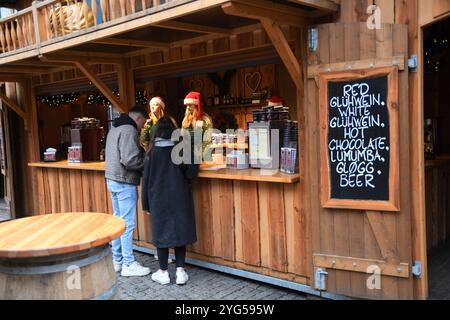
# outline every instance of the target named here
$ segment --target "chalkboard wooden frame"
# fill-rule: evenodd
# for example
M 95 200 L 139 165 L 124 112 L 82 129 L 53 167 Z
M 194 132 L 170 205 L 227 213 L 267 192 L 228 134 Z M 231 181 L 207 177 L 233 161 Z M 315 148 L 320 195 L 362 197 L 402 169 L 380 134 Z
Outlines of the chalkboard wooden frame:
M 398 66 L 387 67 L 328 73 L 323 73 L 319 75 L 319 97 L 320 131 L 321 202 L 323 207 L 328 208 L 397 212 L 400 211 L 399 164 L 399 132 L 398 109 Z M 389 178 L 389 201 L 370 200 L 338 199 L 331 198 L 329 153 L 328 147 L 328 131 L 329 127 L 328 120 L 328 103 L 329 99 L 328 92 L 328 83 L 331 81 L 352 81 L 372 78 L 382 76 L 388 76 L 388 90 L 387 107 L 389 115 L 390 149 Z

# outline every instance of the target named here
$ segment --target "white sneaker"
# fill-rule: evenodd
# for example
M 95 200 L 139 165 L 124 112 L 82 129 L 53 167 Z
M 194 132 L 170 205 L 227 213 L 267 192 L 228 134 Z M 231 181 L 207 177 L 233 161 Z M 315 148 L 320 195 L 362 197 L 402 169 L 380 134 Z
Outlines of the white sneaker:
M 177 268 L 176 275 L 176 284 L 178 285 L 182 285 L 186 284 L 189 279 L 189 277 L 187 273 L 184 268 Z
M 124 277 L 141 276 L 145 276 L 151 273 L 150 269 L 141 265 L 136 261 L 129 266 L 123 265 L 121 275 Z
M 170 283 L 170 279 L 169 274 L 167 271 L 158 270 L 157 272 L 153 273 L 151 277 L 153 281 L 154 281 L 162 285 L 166 285 Z
M 116 273 L 121 271 L 122 269 L 122 263 L 119 263 L 115 261 L 113 261 L 114 269 L 114 270 Z

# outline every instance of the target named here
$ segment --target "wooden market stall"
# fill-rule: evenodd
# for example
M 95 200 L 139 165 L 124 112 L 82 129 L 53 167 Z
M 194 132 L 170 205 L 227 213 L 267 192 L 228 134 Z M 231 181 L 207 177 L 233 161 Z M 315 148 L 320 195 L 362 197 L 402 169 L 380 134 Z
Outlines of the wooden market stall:
M 9 116 L 14 182 L 16 217 L 45 213 L 74 212 L 112 212 L 104 178 L 104 165 L 101 161 L 69 164 L 65 161 L 43 162 L 43 150 L 59 144 L 59 128 L 75 117 L 97 117 L 104 128 L 108 126 L 107 109 L 108 100 L 121 113 L 156 94 L 167 98 L 170 113 L 179 121 L 183 110 L 180 101 L 188 90 L 201 91 L 213 119 L 231 113 L 238 127 L 245 129 L 255 120 L 252 113 L 264 104 L 253 104 L 246 99 L 265 89 L 285 99 L 290 119 L 298 122 L 298 164 L 296 174 L 274 173 L 262 175 L 258 169 L 202 171 L 194 186 L 198 240 L 189 250 L 190 263 L 331 298 L 346 297 L 377 299 L 425 299 L 429 296 L 427 258 L 427 230 L 426 177 L 424 150 L 423 61 L 423 27 L 450 16 L 450 7 L 447 0 L 422 1 L 366 0 L 213 0 L 134 1 L 129 2 L 104 0 L 99 8 L 94 1 L 77 1 L 81 9 L 64 9 L 65 1 L 48 1 L 32 5 L 25 1 L 19 14 L 0 20 L 0 81 L 6 81 L 0 97 Z M 137 249 L 152 253 L 150 216 L 139 208 L 134 238 Z M 74 11 L 87 16 L 86 25 L 80 26 L 69 14 Z M 226 99 L 218 91 L 227 77 Z M 67 15 L 55 19 L 55 10 L 66 10 Z M 209 104 L 217 95 L 225 101 Z

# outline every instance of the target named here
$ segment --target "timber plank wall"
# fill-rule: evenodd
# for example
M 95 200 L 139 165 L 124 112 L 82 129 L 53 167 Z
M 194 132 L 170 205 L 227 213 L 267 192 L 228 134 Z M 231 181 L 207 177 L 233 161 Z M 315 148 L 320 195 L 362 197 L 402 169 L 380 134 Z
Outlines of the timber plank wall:
M 239 181 L 199 178 L 194 182 L 193 191 L 195 205 L 198 241 L 189 248 L 189 255 L 202 260 L 306 284 L 310 273 L 310 256 L 308 252 L 309 239 L 307 230 L 309 221 L 305 211 L 300 207 L 301 183 L 287 184 L 278 183 Z M 93 171 L 44 168 L 35 168 L 37 175 L 37 188 L 39 192 L 39 214 L 67 212 L 99 212 L 112 214 L 111 202 L 106 186 L 103 171 Z M 150 216 L 142 210 L 141 203 L 138 202 L 137 225 L 134 235 L 135 242 L 141 246 L 153 248 L 151 240 Z

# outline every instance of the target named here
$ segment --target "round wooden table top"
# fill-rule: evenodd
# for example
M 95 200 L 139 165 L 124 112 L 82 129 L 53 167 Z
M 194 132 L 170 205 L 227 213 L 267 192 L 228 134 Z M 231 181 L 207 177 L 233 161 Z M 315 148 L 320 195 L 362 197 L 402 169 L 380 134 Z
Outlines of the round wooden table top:
M 104 245 L 120 236 L 125 231 L 125 221 L 112 215 L 100 213 L 65 213 L 63 214 L 52 214 L 29 217 L 10 221 L 4 223 L 0 223 L 0 258 L 15 258 L 40 257 L 56 255 L 77 252 Z

